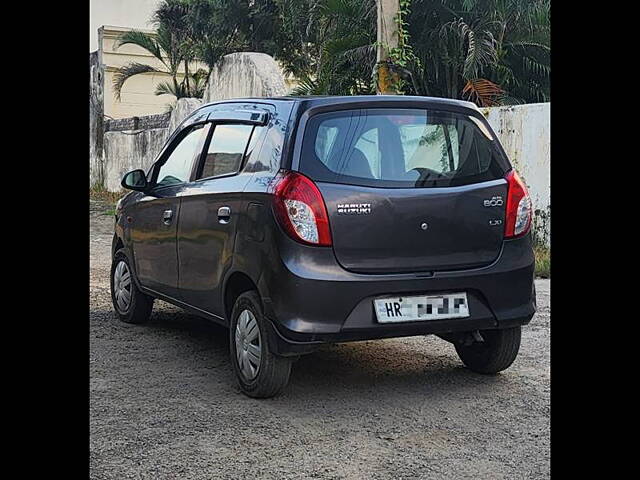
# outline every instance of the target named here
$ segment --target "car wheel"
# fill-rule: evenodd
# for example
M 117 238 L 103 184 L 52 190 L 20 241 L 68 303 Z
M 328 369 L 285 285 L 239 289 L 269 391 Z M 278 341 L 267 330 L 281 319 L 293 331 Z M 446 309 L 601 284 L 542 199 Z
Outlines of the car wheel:
M 285 388 L 289 379 L 291 368 L 291 361 L 286 358 L 277 356 L 270 351 L 267 339 L 267 328 L 259 296 L 256 291 L 248 291 L 238 297 L 233 308 L 230 325 L 230 346 L 231 360 L 241 391 L 252 398 L 267 398 L 275 396 Z
M 455 347 L 458 354 L 463 363 L 471 370 L 478 373 L 487 374 L 494 374 L 506 369 L 513 363 L 517 356 L 521 340 L 521 326 L 496 330 L 482 330 L 480 333 L 484 340 L 483 342 L 475 342 L 470 345 L 466 345 L 456 342 Z
M 152 309 L 154 299 L 140 291 L 137 287 L 133 278 L 132 270 L 128 258 L 122 249 L 116 252 L 113 259 L 111 271 L 111 295 L 114 308 L 118 316 L 123 322 L 135 324 L 143 323 L 149 319 Z

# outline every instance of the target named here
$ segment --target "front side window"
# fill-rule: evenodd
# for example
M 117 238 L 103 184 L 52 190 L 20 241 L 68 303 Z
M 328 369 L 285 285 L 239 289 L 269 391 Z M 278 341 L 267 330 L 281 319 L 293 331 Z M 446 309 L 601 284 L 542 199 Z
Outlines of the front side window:
M 302 172 L 317 181 L 379 187 L 407 188 L 462 185 L 501 178 L 509 167 L 488 131 L 479 120 L 468 115 L 453 112 L 418 109 L 386 109 L 379 108 L 341 111 L 319 114 L 311 117 L 305 129 L 300 167 Z
M 250 125 L 228 124 L 220 124 L 215 126 L 207 151 L 203 164 L 197 178 L 206 178 L 215 177 L 237 173 L 241 168 L 245 153 L 254 127 Z
M 156 185 L 160 187 L 179 184 L 189 181 L 190 176 L 194 161 L 199 156 L 207 129 L 202 125 L 197 125 L 190 130 L 182 139 L 169 155 L 165 163 L 159 167 L 157 177 Z

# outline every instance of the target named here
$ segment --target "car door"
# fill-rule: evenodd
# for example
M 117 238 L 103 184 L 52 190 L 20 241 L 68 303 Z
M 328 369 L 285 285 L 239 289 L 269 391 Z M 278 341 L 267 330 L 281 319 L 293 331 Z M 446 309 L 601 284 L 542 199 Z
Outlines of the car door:
M 180 199 L 179 194 L 191 177 L 193 167 L 202 151 L 209 127 L 206 123 L 188 127 L 178 134 L 149 172 L 151 188 L 139 199 L 129 217 L 137 277 L 143 286 L 158 292 L 175 298 L 177 294 L 178 274 L 176 243 L 177 221 L 180 209 Z
M 242 199 L 242 192 L 253 173 L 243 171 L 247 158 L 260 144 L 265 128 L 259 124 L 262 120 L 243 123 L 226 119 L 222 113 L 222 118 L 213 122 L 200 164 L 194 173 L 193 181 L 180 192 L 181 208 L 177 235 L 180 299 L 186 303 L 224 319 L 222 300 L 222 283 L 225 273 L 231 267 L 237 225 L 246 207 Z M 242 118 L 236 114 L 234 118 Z

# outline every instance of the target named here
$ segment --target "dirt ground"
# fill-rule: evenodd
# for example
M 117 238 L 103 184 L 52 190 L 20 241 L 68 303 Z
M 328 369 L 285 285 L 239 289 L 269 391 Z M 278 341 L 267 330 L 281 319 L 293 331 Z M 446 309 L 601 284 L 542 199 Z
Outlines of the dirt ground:
M 109 291 L 110 248 L 114 217 L 105 214 L 105 205 L 91 202 L 90 317 L 90 469 L 91 479 L 227 479 L 315 479 L 463 479 L 542 479 L 550 477 L 550 280 L 536 280 L 539 310 L 529 326 L 524 327 L 520 355 L 510 369 L 496 376 L 475 375 L 462 366 L 452 345 L 434 336 L 391 339 L 329 346 L 294 363 L 289 386 L 279 398 L 258 401 L 241 395 L 230 367 L 227 330 L 157 300 L 149 323 L 137 327 L 119 322 L 112 309 Z

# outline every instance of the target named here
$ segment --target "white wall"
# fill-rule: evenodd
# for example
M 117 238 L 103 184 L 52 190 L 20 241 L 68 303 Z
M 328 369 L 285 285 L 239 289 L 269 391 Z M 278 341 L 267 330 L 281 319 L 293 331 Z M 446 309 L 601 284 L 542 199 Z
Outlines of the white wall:
M 216 65 L 212 70 L 203 97 L 204 103 L 232 98 L 282 96 L 287 94 L 288 90 L 282 70 L 276 61 L 269 55 L 263 53 L 249 52 L 239 52 L 226 55 Z
M 537 238 L 549 244 L 550 240 L 550 108 L 550 103 L 539 103 L 489 108 L 483 109 L 485 116 L 498 137 L 515 169 L 528 187 L 536 214 L 534 226 Z
M 151 17 L 161 0 L 90 0 L 90 53 L 98 49 L 98 28 L 104 25 L 112 25 L 137 29 L 145 29 L 152 28 L 150 21 Z
M 107 131 L 103 137 L 103 156 L 100 160 L 103 170 L 93 168 L 91 172 L 94 177 L 90 180 L 92 185 L 100 178 L 106 190 L 114 192 L 122 189 L 120 184 L 122 177 L 126 172 L 136 169 L 148 170 L 154 159 L 160 152 L 168 137 L 189 114 L 203 104 L 200 99 L 184 98 L 177 101 L 176 105 L 171 114 L 168 127 L 133 131 Z M 90 155 L 90 163 L 92 167 L 95 162 Z

